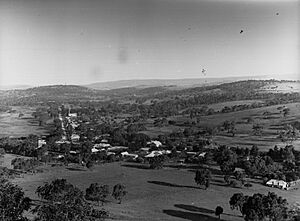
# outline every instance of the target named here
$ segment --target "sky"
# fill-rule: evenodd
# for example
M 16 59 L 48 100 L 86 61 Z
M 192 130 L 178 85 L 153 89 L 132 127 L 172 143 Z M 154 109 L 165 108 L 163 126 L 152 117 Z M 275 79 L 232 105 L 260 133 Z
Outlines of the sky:
M 246 76 L 266 75 L 274 78 L 287 79 L 300 79 L 299 69 L 300 1 L 277 0 L 118 0 L 0 0 L 0 85 L 16 85 L 79 84 L 132 79 L 167 79 Z

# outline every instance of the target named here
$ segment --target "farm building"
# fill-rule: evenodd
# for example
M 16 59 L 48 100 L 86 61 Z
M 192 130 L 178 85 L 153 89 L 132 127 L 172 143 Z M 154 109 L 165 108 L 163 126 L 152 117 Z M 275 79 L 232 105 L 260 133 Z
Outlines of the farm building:
M 290 186 L 290 184 L 289 183 L 282 180 L 270 179 L 272 180 L 269 180 L 266 184 L 267 186 L 276 187 L 278 188 L 287 190 Z

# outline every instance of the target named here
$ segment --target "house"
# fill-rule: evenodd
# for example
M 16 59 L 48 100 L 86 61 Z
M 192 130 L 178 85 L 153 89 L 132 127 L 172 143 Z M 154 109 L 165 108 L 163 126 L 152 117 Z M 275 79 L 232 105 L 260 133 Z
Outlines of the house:
M 57 144 L 70 144 L 70 142 L 65 140 L 60 140 L 55 142 Z
M 207 152 L 203 152 L 199 154 L 199 157 L 205 157 L 206 153 Z
M 127 150 L 128 148 L 129 147 L 121 146 L 115 146 L 113 147 L 107 148 L 107 150 L 111 152 L 116 151 Z
M 43 146 L 44 145 L 46 145 L 46 141 L 42 139 L 38 139 L 38 144 L 37 149 Z
M 144 157 L 147 158 L 151 158 L 157 156 L 166 154 L 170 154 L 172 152 L 169 150 L 165 150 L 161 151 L 153 151 Z
M 68 115 L 69 117 L 73 117 L 76 118 L 77 117 L 77 113 L 69 113 Z
M 96 153 L 100 151 L 102 151 L 96 148 L 94 146 L 91 150 L 92 153 Z
M 93 144 L 95 145 L 92 147 L 96 148 L 102 148 L 100 149 L 104 148 L 108 148 L 112 146 L 111 145 L 107 143 L 101 143 L 97 144 Z
M 137 154 L 131 154 L 126 151 L 124 152 L 122 152 L 121 155 L 123 157 L 130 160 L 135 160 L 139 157 L 138 156 Z
M 151 140 L 153 141 L 147 142 L 147 145 L 155 145 L 157 148 L 162 146 L 162 143 L 161 142 L 156 140 Z
M 72 134 L 71 137 L 72 142 L 78 142 L 80 138 L 81 137 L 77 134 Z
M 79 152 L 75 151 L 72 150 L 68 152 L 71 154 L 77 154 Z
M 272 180 L 269 180 L 266 184 L 267 186 L 276 187 L 278 188 L 287 190 L 290 186 L 290 184 L 289 183 L 282 180 L 270 179 Z
M 194 156 L 198 153 L 197 152 L 193 152 L 189 151 L 191 152 L 186 152 L 187 156 Z

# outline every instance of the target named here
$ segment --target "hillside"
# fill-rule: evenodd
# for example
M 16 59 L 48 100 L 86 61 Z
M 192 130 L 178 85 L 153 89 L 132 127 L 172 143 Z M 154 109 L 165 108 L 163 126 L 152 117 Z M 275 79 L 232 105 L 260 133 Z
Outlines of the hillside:
M 107 90 L 98 90 L 86 87 L 75 85 L 55 85 L 36 87 L 23 90 L 12 90 L 0 91 L 1 105 L 32 105 L 42 102 L 54 101 L 61 102 L 76 102 L 97 101 L 118 100 L 121 102 L 137 102 L 142 103 L 146 102 L 145 104 L 154 99 L 158 101 L 165 101 L 176 100 L 180 101 L 188 100 L 192 101 L 199 98 L 206 103 L 216 103 L 226 101 L 231 101 L 243 99 L 271 99 L 273 95 L 271 94 L 279 94 L 277 97 L 285 94 L 298 93 L 300 92 L 300 82 L 268 80 L 255 80 L 233 81 L 225 83 L 216 83 L 218 82 L 202 85 L 203 86 L 182 87 L 192 80 L 190 79 L 186 80 L 182 80 L 181 87 L 172 85 L 168 86 L 143 86 L 131 87 L 127 86 L 122 88 L 118 88 Z M 166 80 L 165 83 L 176 83 L 177 80 Z M 149 81 L 153 83 L 157 80 Z M 194 83 L 198 83 L 196 79 Z
M 190 87 L 197 87 L 205 85 L 209 85 L 225 83 L 249 79 L 262 79 L 263 77 L 264 76 L 259 76 L 251 77 L 248 76 L 244 77 L 238 77 L 216 78 L 208 78 L 204 77 L 202 78 L 170 79 L 147 79 L 139 80 L 141 79 L 128 80 L 124 80 L 105 82 L 101 82 L 85 85 L 83 85 L 83 86 L 94 89 L 107 90 L 128 87 L 145 88 L 149 87 L 168 86 L 175 86 L 180 88 L 185 87 L 183 88 Z

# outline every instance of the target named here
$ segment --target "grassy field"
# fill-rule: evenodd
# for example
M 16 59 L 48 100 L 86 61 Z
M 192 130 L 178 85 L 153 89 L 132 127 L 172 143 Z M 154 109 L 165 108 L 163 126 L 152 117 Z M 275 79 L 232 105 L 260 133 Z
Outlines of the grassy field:
M 217 167 L 213 168 L 213 176 L 212 183 L 209 189 L 205 190 L 197 186 L 194 181 L 194 171 L 197 167 L 192 165 L 190 168 L 180 169 L 169 167 L 160 170 L 153 170 L 147 169 L 147 165 L 122 162 L 122 163 L 117 162 L 103 165 L 97 165 L 92 171 L 84 169 L 82 170 L 74 170 L 63 167 L 45 167 L 45 172 L 34 175 L 26 175 L 22 178 L 17 178 L 12 181 L 21 186 L 27 195 L 36 199 L 37 197 L 34 192 L 38 186 L 43 185 L 44 182 L 51 181 L 56 178 L 64 178 L 84 191 L 91 183 L 97 182 L 101 184 L 107 184 L 111 187 L 117 183 L 122 183 L 126 185 L 128 194 L 121 204 L 117 204 L 114 199 L 110 198 L 104 206 L 111 214 L 111 220 L 145 221 L 154 220 L 160 220 L 171 221 L 175 220 L 210 221 L 218 220 L 214 213 L 214 209 L 219 205 L 224 208 L 224 215 L 221 216 L 222 220 L 235 221 L 243 220 L 240 214 L 237 210 L 232 211 L 229 206 L 229 199 L 234 193 L 241 192 L 248 195 L 259 192 L 264 193 L 272 191 L 287 199 L 291 205 L 300 200 L 300 191 L 296 190 L 292 190 L 286 191 L 264 186 L 256 181 L 252 181 L 253 187 L 240 189 L 230 187 L 226 186 L 220 173 Z
M 29 107 L 23 106 L 21 107 L 12 107 L 14 108 L 12 109 L 17 111 L 12 113 L 4 112 L 0 112 L 0 138 L 3 137 L 9 136 L 16 137 L 26 136 L 30 134 L 41 135 L 47 134 L 47 130 L 43 127 L 39 126 L 37 121 L 33 118 L 31 114 L 35 111 L 35 107 Z M 24 114 L 24 116 L 20 117 L 19 116 L 20 113 Z
M 292 104 L 281 105 L 277 105 L 234 112 L 217 114 L 205 116 L 201 116 L 199 126 L 202 127 L 214 127 L 221 126 L 225 120 L 236 121 L 236 133 L 234 137 L 225 132 L 220 132 L 214 137 L 214 141 L 220 144 L 225 144 L 231 146 L 250 147 L 254 144 L 258 145 L 261 151 L 265 151 L 275 146 L 282 147 L 287 144 L 282 143 L 278 137 L 278 132 L 282 130 L 285 124 L 291 123 L 295 121 L 300 121 L 300 103 L 290 103 Z M 262 136 L 254 136 L 252 128 L 253 124 L 259 124 L 263 126 Z M 283 106 L 290 108 L 290 113 L 288 116 L 284 117 L 277 108 Z M 180 116 L 181 117 L 173 117 L 169 119 L 182 122 L 190 120 L 188 116 L 184 117 Z M 162 130 L 159 127 L 158 130 L 172 132 L 175 127 L 170 126 Z M 295 149 L 300 150 L 300 140 L 293 143 Z M 252 117 L 253 121 L 252 123 L 247 123 L 247 117 Z M 150 128 L 150 135 L 155 133 L 153 128 Z M 269 115 L 264 115 L 265 112 L 269 112 Z M 230 105 L 227 101 L 226 105 Z

